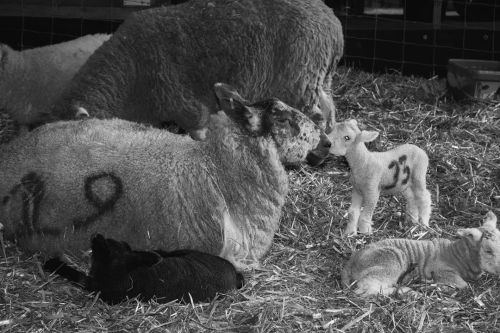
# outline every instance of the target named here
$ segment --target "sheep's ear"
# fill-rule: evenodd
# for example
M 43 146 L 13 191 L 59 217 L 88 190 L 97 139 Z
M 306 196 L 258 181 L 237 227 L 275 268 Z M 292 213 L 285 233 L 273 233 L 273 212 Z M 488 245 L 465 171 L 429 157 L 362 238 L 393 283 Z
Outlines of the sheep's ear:
M 234 87 L 224 83 L 214 83 L 214 89 L 219 105 L 222 110 L 231 112 L 241 104 L 248 104 L 245 99 L 241 97 Z
M 234 121 L 251 132 L 260 132 L 262 127 L 261 114 L 260 110 L 249 106 L 247 101 L 241 97 L 235 89 L 229 85 L 222 83 L 215 83 L 214 88 L 220 106 L 223 111 Z
M 361 131 L 359 135 L 358 134 L 359 140 L 359 141 L 364 142 L 371 142 L 377 138 L 379 134 L 377 131 Z
M 457 234 L 458 236 L 463 238 L 467 238 L 473 241 L 474 242 L 479 242 L 482 236 L 482 232 L 479 229 L 475 228 L 465 228 L 463 229 L 459 229 L 457 230 Z
M 488 211 L 483 220 L 483 227 L 489 227 L 495 229 L 496 229 L 497 225 L 497 218 L 495 214 L 491 211 Z

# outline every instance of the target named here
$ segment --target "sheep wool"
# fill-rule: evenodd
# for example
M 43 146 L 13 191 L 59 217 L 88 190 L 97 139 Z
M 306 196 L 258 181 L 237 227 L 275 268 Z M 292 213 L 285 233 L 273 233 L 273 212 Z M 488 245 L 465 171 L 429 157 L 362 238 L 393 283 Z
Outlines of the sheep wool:
M 57 119 L 73 119 L 78 107 L 85 108 L 92 117 L 105 118 L 114 117 L 151 124 L 158 127 L 174 122 L 196 138 L 203 139 L 210 113 L 218 112 L 212 87 L 215 82 L 228 82 L 250 101 L 275 97 L 307 114 L 324 128 L 332 125 L 335 117 L 334 103 L 330 94 L 332 77 L 343 52 L 343 38 L 341 24 L 331 9 L 319 0 L 193 0 L 174 6 L 166 6 L 139 11 L 129 16 L 106 44 L 98 50 L 80 70 L 55 108 L 54 113 Z
M 111 37 L 107 34 L 96 34 L 84 36 L 70 41 L 57 44 L 21 51 L 16 51 L 4 44 L 0 44 L 0 109 L 21 125 L 32 127 L 44 121 L 47 117 L 51 117 L 50 113 L 56 101 L 76 73 L 94 51 Z
M 18 240 L 20 248 L 28 252 L 39 251 L 51 257 L 67 252 L 77 254 L 88 247 L 88 238 L 94 233 L 127 242 L 134 248 L 149 250 L 160 248 L 169 251 L 177 249 L 194 249 L 223 257 L 239 267 L 256 264 L 269 248 L 279 224 L 279 219 L 288 189 L 288 180 L 283 163 L 304 163 L 310 154 L 321 154 L 324 158 L 328 153 L 329 142 L 317 124 L 300 112 L 275 99 L 253 103 L 246 102 L 234 91 L 223 85 L 216 85 L 216 93 L 224 99 L 222 103 L 229 118 L 223 113 L 214 115 L 206 141 L 195 141 L 187 136 L 172 134 L 167 131 L 119 119 L 102 120 L 91 118 L 86 120 L 49 123 L 0 147 L 0 223 L 4 224 L 6 237 Z

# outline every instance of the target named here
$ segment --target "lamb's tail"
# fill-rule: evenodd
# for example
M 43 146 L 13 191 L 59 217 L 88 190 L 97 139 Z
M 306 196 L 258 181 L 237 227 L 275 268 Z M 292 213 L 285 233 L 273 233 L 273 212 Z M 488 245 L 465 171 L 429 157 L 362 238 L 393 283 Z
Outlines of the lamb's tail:
M 70 266 L 58 258 L 52 258 L 45 262 L 43 266 L 44 270 L 55 273 L 65 278 L 83 288 L 87 289 L 88 285 L 87 284 L 88 276 L 84 273 Z

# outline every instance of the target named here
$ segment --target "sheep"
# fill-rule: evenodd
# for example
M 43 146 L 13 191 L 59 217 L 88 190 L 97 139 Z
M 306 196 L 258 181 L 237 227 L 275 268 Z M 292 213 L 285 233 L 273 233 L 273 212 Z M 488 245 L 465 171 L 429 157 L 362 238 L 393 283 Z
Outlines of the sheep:
M 409 276 L 423 280 L 432 280 L 436 283 L 458 288 L 466 288 L 467 282 L 477 279 L 483 271 L 500 276 L 500 231 L 496 228 L 497 218 L 493 212 L 489 211 L 486 215 L 482 226 L 478 228 L 458 229 L 457 234 L 460 238 L 454 241 L 441 238 L 429 240 L 387 239 L 372 244 L 354 253 L 342 271 L 341 275 L 343 286 L 349 286 L 356 282 L 355 293 L 364 296 L 374 295 L 380 293 L 388 295 L 397 290 L 396 286 L 399 280 L 404 279 L 408 280 Z M 404 292 L 411 291 L 410 287 L 404 287 L 399 291 Z
M 126 19 L 109 41 L 93 54 L 77 74 L 55 107 L 53 117 L 45 121 L 73 119 L 78 110 L 85 109 L 91 117 L 105 118 L 116 117 L 160 127 L 174 122 L 196 139 L 204 140 L 210 113 L 218 111 L 211 88 L 215 82 L 228 82 L 250 101 L 275 97 L 305 113 L 328 132 L 335 120 L 335 106 L 331 94 L 332 77 L 343 51 L 342 25 L 332 11 L 320 0 L 193 0 L 174 6 L 165 6 L 135 12 Z
M 268 250 L 279 224 L 280 215 L 288 190 L 288 180 L 284 165 L 300 163 L 307 160 L 309 155 L 327 156 L 330 144 L 326 135 L 311 119 L 277 99 L 268 99 L 251 104 L 240 96 L 231 86 L 217 83 L 214 88 L 224 113 L 214 114 L 206 141 L 194 141 L 189 136 L 177 135 L 157 128 L 120 119 L 89 119 L 55 122 L 44 125 L 0 147 L 0 223 L 4 224 L 6 237 L 17 240 L 20 248 L 27 252 L 40 251 L 46 258 L 68 253 L 76 254 L 87 248 L 90 235 L 96 233 L 129 243 L 133 248 L 148 250 L 160 248 L 166 251 L 181 249 L 192 249 L 220 256 L 232 262 L 238 269 L 258 265 L 258 261 Z
M 92 257 L 89 275 L 75 269 L 58 258 L 49 259 L 44 265 L 45 270 L 56 273 L 79 285 L 89 292 L 99 292 L 99 297 L 104 301 L 110 304 L 115 304 L 123 301 L 127 298 L 138 297 L 142 301 L 147 301 L 154 297 L 160 302 L 165 303 L 173 301 L 186 302 L 210 301 L 219 293 L 241 288 L 244 283 L 243 275 L 237 272 L 232 264 L 226 260 L 216 256 L 193 250 L 179 250 L 171 252 L 158 251 L 133 251 L 127 243 L 105 238 L 99 233 L 91 238 Z
M 16 51 L 4 44 L 0 44 L 0 109 L 10 115 L 11 118 L 26 128 L 33 128 L 48 116 L 54 104 L 75 74 L 94 51 L 110 38 L 110 34 L 97 34 L 84 36 L 70 41 L 57 44 L 21 51 Z
M 329 137 L 331 141 L 330 154 L 345 156 L 351 170 L 350 180 L 352 184 L 352 199 L 349 211 L 349 220 L 345 230 L 346 234 L 356 234 L 358 227 L 361 233 L 368 234 L 372 233 L 372 217 L 380 194 L 393 194 L 402 192 L 407 200 L 407 217 L 411 218 L 412 222 L 428 226 L 431 210 L 431 197 L 429 192 L 426 188 L 426 175 L 428 164 L 428 155 L 420 148 L 411 144 L 405 144 L 385 152 L 371 152 L 365 147 L 365 142 L 372 142 L 378 135 L 377 131 L 360 131 L 356 120 L 352 119 L 336 123 Z

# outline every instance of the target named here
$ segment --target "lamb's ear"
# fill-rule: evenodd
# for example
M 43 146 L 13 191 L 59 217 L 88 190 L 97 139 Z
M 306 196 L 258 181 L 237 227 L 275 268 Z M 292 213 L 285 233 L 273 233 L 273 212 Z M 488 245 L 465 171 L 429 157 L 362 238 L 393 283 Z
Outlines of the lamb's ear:
M 106 240 L 101 234 L 96 234 L 91 237 L 91 241 L 92 255 L 93 257 L 97 257 L 101 258 L 104 256 L 108 256 L 109 254 L 109 250 L 107 245 Z
M 495 229 L 496 229 L 497 225 L 497 218 L 495 214 L 491 211 L 488 211 L 483 220 L 483 226 L 485 227 L 489 227 Z
M 356 119 L 350 119 L 345 122 L 347 122 L 352 126 L 356 126 L 357 128 L 358 124 Z
M 463 229 L 458 229 L 457 231 L 457 235 L 463 238 L 468 238 L 474 242 L 479 242 L 482 236 L 482 232 L 479 229 L 475 228 L 465 228 Z
M 249 103 L 239 95 L 237 91 L 232 86 L 222 83 L 216 83 L 214 86 L 214 90 L 221 108 L 230 118 L 241 126 L 247 129 L 251 132 L 260 132 L 262 126 L 261 113 L 258 109 L 248 106 Z
M 370 142 L 374 140 L 378 137 L 379 133 L 376 131 L 368 131 L 362 130 L 358 136 L 359 137 L 359 141 L 364 142 Z

